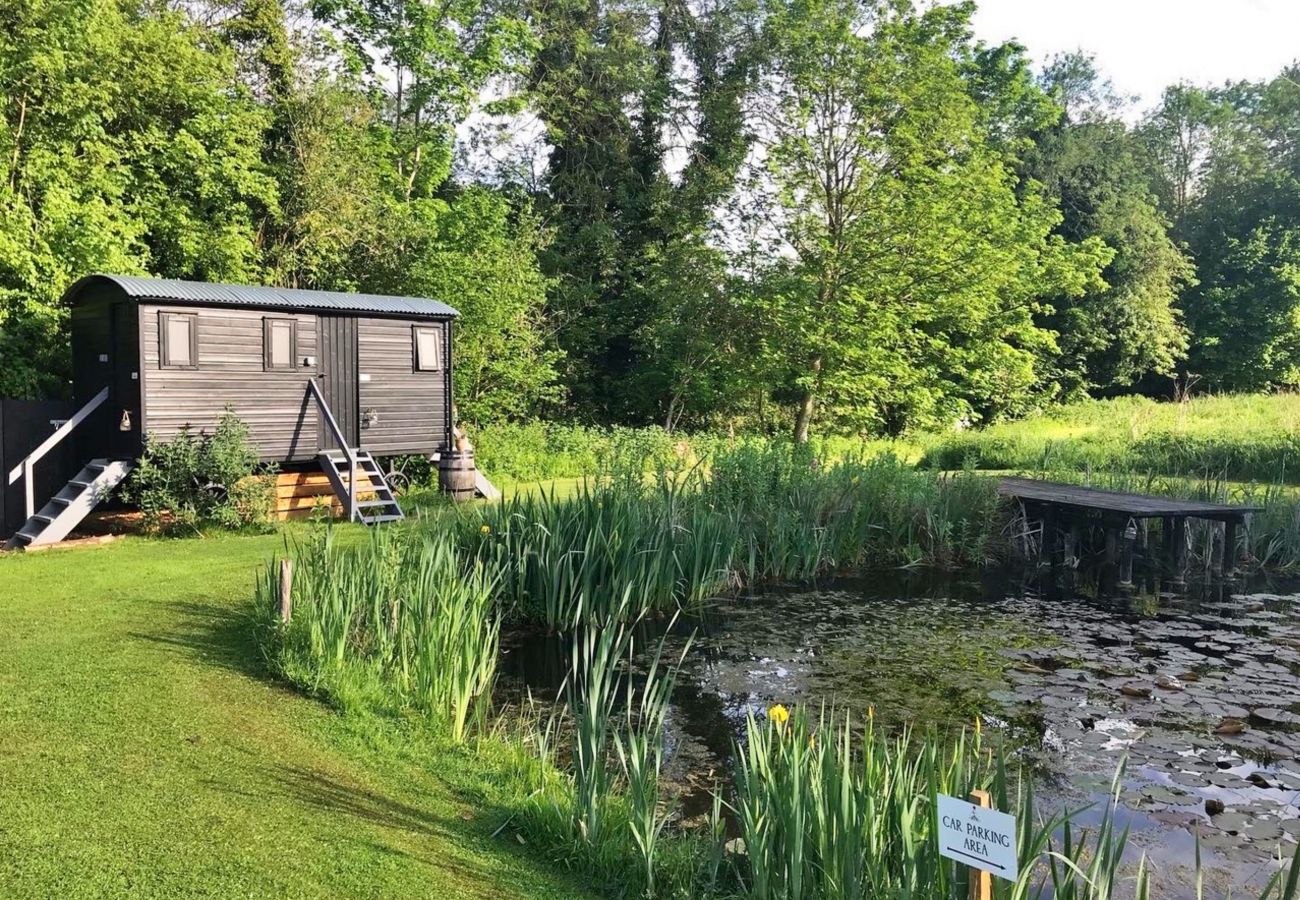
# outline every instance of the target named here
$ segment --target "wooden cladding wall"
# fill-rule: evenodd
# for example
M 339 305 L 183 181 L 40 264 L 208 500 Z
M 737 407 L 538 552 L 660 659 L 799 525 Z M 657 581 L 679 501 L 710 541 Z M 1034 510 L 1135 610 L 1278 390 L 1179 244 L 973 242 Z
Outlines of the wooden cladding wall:
M 167 306 L 140 303 L 145 429 L 163 439 L 171 439 L 188 423 L 193 431 L 212 431 L 228 403 L 250 429 L 251 438 L 264 460 L 295 461 L 314 459 L 318 449 L 318 412 L 307 392 L 307 380 L 316 374 L 316 366 L 302 366 L 303 358 L 317 356 L 317 316 L 279 313 L 247 309 Z M 198 360 L 195 368 L 177 369 L 160 367 L 159 314 L 168 312 L 196 314 Z M 292 370 L 266 371 L 264 352 L 264 318 L 294 318 L 297 322 L 297 367 Z
M 449 348 L 447 344 L 447 323 L 396 319 L 360 319 L 358 344 L 360 384 L 361 446 L 377 456 L 411 453 L 429 453 L 445 446 L 449 420 L 447 400 Z M 415 371 L 413 328 L 417 326 L 438 328 L 443 336 L 442 369 L 437 371 Z

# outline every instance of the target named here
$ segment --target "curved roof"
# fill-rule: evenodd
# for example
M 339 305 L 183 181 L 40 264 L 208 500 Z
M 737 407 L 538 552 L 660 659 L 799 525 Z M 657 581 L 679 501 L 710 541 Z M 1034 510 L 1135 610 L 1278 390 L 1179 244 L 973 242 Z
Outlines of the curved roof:
M 80 279 L 68 289 L 64 298 L 71 298 L 91 283 L 104 281 L 114 284 L 133 299 L 228 307 L 232 306 L 274 309 L 355 312 L 422 317 L 458 317 L 457 310 L 439 301 L 423 298 L 210 283 L 107 274 L 93 274 Z

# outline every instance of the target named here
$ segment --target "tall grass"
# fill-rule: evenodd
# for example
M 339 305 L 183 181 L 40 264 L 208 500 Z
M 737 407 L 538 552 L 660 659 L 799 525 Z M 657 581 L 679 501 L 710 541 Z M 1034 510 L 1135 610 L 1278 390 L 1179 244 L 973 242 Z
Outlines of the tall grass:
M 1162 403 L 1139 397 L 1128 397 L 1066 405 L 1040 416 L 981 429 L 917 438 L 926 447 L 921 464 L 947 469 L 966 467 L 1000 470 L 1135 470 L 1159 474 L 1204 477 L 1208 472 L 1237 481 L 1300 483 L 1300 395 L 1210 395 L 1182 403 Z
M 279 567 L 274 560 L 257 581 L 255 599 L 263 651 L 273 667 L 291 681 L 341 703 L 396 702 L 416 708 L 447 729 L 453 741 L 463 741 L 472 720 L 489 700 L 498 658 L 500 620 L 495 611 L 493 582 L 480 565 L 468 562 L 448 534 L 420 534 L 390 529 L 374 529 L 360 546 L 340 547 L 331 528 L 287 549 L 293 562 L 292 619 L 286 624 L 278 621 Z
M 761 580 L 806 580 L 829 570 L 870 565 L 960 565 L 980 562 L 988 555 L 996 525 L 996 493 L 992 479 L 965 473 L 942 475 L 917 470 L 889 456 L 828 462 L 804 447 L 742 444 L 686 470 L 661 470 L 652 479 L 627 471 L 586 481 L 574 495 L 561 497 L 553 491 L 523 493 L 461 514 L 460 543 L 498 577 L 503 601 L 509 613 L 562 629 L 605 618 L 623 596 L 634 597 L 633 615 L 696 607 L 727 588 Z
M 1014 792 L 1002 754 L 983 752 L 979 735 L 958 737 L 953 744 L 917 739 L 908 732 L 892 737 L 876 732 L 871 722 L 859 733 L 848 718 L 826 713 L 814 720 L 798 712 L 787 721 L 749 717 L 736 785 L 736 807 L 747 850 L 739 868 L 747 894 L 760 899 L 922 897 L 934 900 L 959 900 L 968 896 L 970 869 L 938 855 L 938 795 L 965 797 L 975 788 L 989 789 L 999 809 L 1016 809 L 1019 824 L 1017 853 L 1022 871 L 1017 882 L 996 881 L 995 896 L 1007 900 L 1052 896 L 1060 900 L 1106 900 L 1120 894 L 1124 881 L 1133 881 L 1123 895 L 1145 897 L 1150 889 L 1145 865 L 1131 871 L 1122 864 L 1129 833 L 1117 829 L 1114 804 L 1123 770 L 1116 774 L 1111 801 L 1094 831 L 1081 833 L 1071 825 L 1071 814 L 1037 817 L 1030 783 Z

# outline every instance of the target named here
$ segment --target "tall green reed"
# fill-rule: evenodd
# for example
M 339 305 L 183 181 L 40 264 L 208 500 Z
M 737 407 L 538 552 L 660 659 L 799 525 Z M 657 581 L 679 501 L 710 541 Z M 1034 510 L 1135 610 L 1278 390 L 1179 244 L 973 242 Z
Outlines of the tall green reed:
M 383 528 L 372 530 L 361 545 L 342 547 L 331 528 L 287 546 L 287 557 L 293 561 L 293 615 L 287 625 L 275 619 L 279 591 L 278 560 L 267 566 L 256 584 L 255 601 L 263 650 L 271 664 L 290 680 L 346 703 L 359 694 L 378 703 L 390 696 L 421 711 L 446 728 L 454 741 L 463 741 L 472 720 L 489 703 L 498 657 L 500 619 L 495 611 L 493 581 L 480 564 L 466 559 L 449 534 L 420 534 Z
M 765 721 L 749 715 L 743 747 L 738 749 L 734 810 L 745 848 L 735 864 L 744 894 L 763 900 L 904 897 L 932 900 L 965 900 L 971 870 L 939 856 L 937 799 L 940 794 L 963 797 L 976 788 L 990 790 L 998 807 L 1018 813 L 1020 877 L 1015 883 L 994 879 L 997 900 L 1098 900 L 1150 896 L 1150 874 L 1145 859 L 1127 863 L 1129 829 L 1119 827 L 1118 800 L 1124 774 L 1121 764 L 1099 822 L 1089 830 L 1074 824 L 1084 810 L 1065 810 L 1050 816 L 1040 815 L 1029 778 L 1014 786 L 1002 751 L 987 752 L 978 734 L 957 736 L 952 742 L 878 733 L 871 721 L 858 730 L 847 716 L 825 711 L 815 719 L 797 710 L 789 719 L 779 707 Z M 1280 867 L 1260 897 L 1269 900 L 1296 900 L 1300 860 Z
M 725 589 L 760 580 L 807 580 L 832 569 L 871 565 L 956 565 L 981 561 L 990 553 L 997 498 L 992 479 L 968 474 L 944 475 L 918 471 L 888 456 L 828 463 L 804 447 L 742 444 L 686 470 L 662 470 L 652 478 L 628 469 L 586 481 L 573 496 L 560 497 L 554 490 L 519 494 L 487 507 L 462 512 L 458 528 L 462 545 L 498 576 L 504 607 L 512 614 L 563 629 L 605 618 L 626 594 L 636 599 L 631 612 L 664 614 L 698 606 Z

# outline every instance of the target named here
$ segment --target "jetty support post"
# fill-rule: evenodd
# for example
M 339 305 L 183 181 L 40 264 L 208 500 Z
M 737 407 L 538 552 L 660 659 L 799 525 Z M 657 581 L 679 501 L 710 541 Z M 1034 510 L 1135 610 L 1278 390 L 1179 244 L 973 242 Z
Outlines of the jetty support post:
M 1133 583 L 1132 576 L 1133 572 L 1134 550 L 1138 535 L 1138 527 L 1135 521 L 1130 519 L 1123 532 L 1120 549 L 1120 563 L 1119 582 L 1122 587 L 1131 587 Z
M 1186 583 L 1188 554 L 1187 549 L 1187 535 L 1186 518 L 1182 516 L 1174 516 L 1170 528 L 1172 573 L 1174 583 L 1181 585 Z
M 1238 564 L 1241 559 L 1238 548 L 1238 532 L 1239 522 L 1235 519 L 1229 519 L 1224 522 L 1223 556 L 1221 560 L 1220 575 L 1224 577 L 1234 577 L 1238 572 Z

